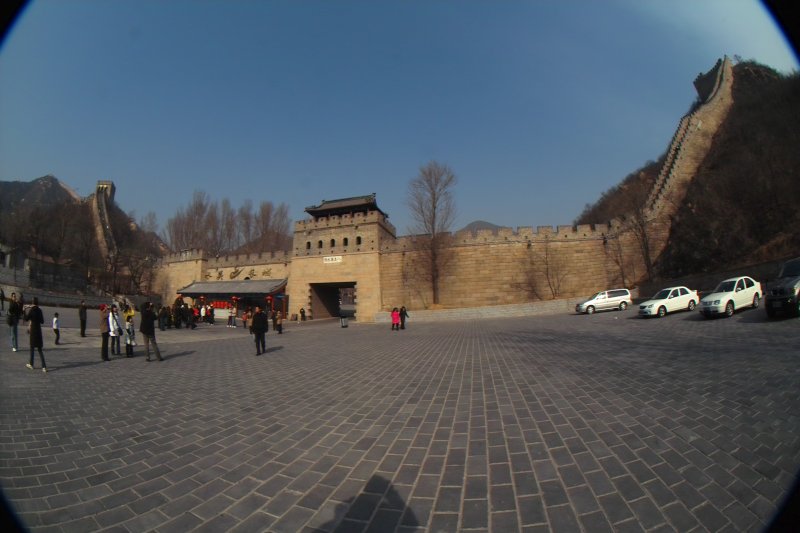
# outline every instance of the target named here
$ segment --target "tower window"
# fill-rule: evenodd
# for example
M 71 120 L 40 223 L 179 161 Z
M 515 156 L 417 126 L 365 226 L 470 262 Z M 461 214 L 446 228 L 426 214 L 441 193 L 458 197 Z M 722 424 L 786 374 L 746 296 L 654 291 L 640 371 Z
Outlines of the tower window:
M 319 242 L 318 240 L 318 248 L 322 249 L 321 248 L 323 247 L 323 243 L 321 239 Z
M 346 237 L 344 238 L 343 239 L 343 246 L 346 247 L 348 246 L 349 242 L 348 238 Z
M 356 239 L 356 245 L 360 246 L 362 242 L 362 240 L 360 236 L 357 236 Z
M 333 248 L 335 247 L 336 243 L 335 239 L 331 239 L 330 242 L 330 247 Z

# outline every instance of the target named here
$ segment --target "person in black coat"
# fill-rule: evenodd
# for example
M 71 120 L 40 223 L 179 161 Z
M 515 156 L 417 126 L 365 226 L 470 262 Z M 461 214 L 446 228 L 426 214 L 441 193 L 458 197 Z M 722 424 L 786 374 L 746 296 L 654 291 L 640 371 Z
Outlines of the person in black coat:
M 87 310 L 87 307 L 84 300 L 82 299 L 78 310 L 80 323 L 80 337 L 86 337 Z
M 152 342 L 158 361 L 163 361 L 159 348 L 156 341 L 155 330 L 155 323 L 157 317 L 154 311 L 152 302 L 145 302 L 141 315 L 140 329 L 144 342 L 146 353 L 146 361 L 151 361 L 150 354 L 150 345 Z
M 265 339 L 266 332 L 268 331 L 268 318 L 265 312 L 261 308 L 260 306 L 256 306 L 255 311 L 251 319 L 251 329 L 254 335 L 257 352 L 256 356 L 266 352 Z
M 24 316 L 24 320 L 28 322 L 28 327 L 30 343 L 30 362 L 26 366 L 32 370 L 34 367 L 34 350 L 38 349 L 40 359 L 43 372 L 47 372 L 45 360 L 42 349 L 43 347 L 42 326 L 44 322 L 44 317 L 42 312 L 38 305 L 38 297 L 34 297 L 32 305 L 26 309 Z

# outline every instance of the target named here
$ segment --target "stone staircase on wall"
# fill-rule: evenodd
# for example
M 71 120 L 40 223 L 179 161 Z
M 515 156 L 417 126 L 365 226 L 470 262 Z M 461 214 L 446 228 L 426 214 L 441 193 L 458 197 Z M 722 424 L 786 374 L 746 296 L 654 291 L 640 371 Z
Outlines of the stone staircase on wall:
M 646 204 L 646 209 L 650 218 L 662 217 L 674 214 L 685 196 L 686 188 L 695 175 L 711 147 L 715 133 L 727 116 L 733 102 L 732 93 L 733 75 L 732 64 L 726 56 L 716 64 L 713 70 L 704 77 L 714 76 L 713 86 L 705 101 L 695 110 L 682 118 L 670 144 L 665 162 L 655 182 Z
M 118 249 L 110 225 L 110 219 L 108 213 L 108 205 L 109 193 L 108 186 L 104 183 L 100 181 L 96 189 L 93 201 L 93 215 L 95 226 L 96 237 L 104 262 L 108 263 L 110 257 L 117 256 Z

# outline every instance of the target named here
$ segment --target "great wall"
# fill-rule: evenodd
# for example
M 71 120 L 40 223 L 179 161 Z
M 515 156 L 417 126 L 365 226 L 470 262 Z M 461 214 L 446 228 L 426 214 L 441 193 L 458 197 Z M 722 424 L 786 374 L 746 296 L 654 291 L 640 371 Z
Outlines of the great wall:
M 330 286 L 355 287 L 357 292 L 357 316 L 367 322 L 395 306 L 404 305 L 410 309 L 430 309 L 432 302 L 430 287 L 420 272 L 420 255 L 413 236 L 400 236 L 378 208 L 364 212 L 316 217 L 295 222 L 292 251 L 209 258 L 203 250 L 188 250 L 167 256 L 161 261 L 156 289 L 167 302 L 182 288 L 199 281 L 286 279 L 291 314 L 302 308 L 315 312 L 315 287 Z M 575 297 L 613 286 L 634 287 L 644 279 L 645 266 L 641 248 L 629 221 L 615 219 L 591 225 L 503 228 L 496 231 L 460 232 L 453 235 L 449 261 L 441 281 L 441 306 L 445 308 L 475 308 L 529 303 L 534 300 Z M 670 219 L 684 198 L 687 187 L 710 148 L 714 136 L 732 105 L 733 69 L 729 58 L 723 58 L 709 71 L 693 80 L 699 97 L 696 108 L 680 119 L 662 168 L 645 205 L 652 261 L 663 252 L 669 235 Z M 98 214 L 102 217 L 104 203 L 98 200 Z M 106 244 L 110 252 L 113 241 Z

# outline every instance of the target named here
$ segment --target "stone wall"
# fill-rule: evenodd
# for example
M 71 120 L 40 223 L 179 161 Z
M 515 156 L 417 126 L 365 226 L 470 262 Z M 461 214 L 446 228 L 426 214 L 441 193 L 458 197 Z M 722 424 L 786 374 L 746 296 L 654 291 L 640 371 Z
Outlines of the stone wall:
M 440 284 L 441 308 L 471 308 L 487 306 L 523 305 L 527 302 L 580 297 L 610 287 L 634 288 L 647 276 L 642 249 L 641 229 L 646 227 L 651 260 L 655 262 L 668 244 L 671 217 L 684 199 L 686 188 L 711 146 L 714 135 L 726 117 L 732 103 L 733 70 L 730 61 L 726 57 L 695 82 L 702 105 L 681 119 L 669 147 L 667 158 L 650 194 L 642 220 L 615 220 L 599 225 L 525 227 L 455 234 Z M 288 278 L 287 292 L 290 299 L 290 314 L 311 305 L 311 284 L 356 284 L 357 312 L 359 320 L 372 321 L 381 313 L 402 305 L 414 310 L 432 308 L 431 283 L 425 279 L 422 253 L 418 251 L 414 236 L 396 238 L 395 229 L 380 211 L 325 217 L 296 222 L 292 252 L 209 258 L 201 251 L 186 251 L 164 260 L 156 289 L 169 301 L 178 289 L 194 281 L 239 279 Z
M 457 234 L 457 242 L 450 250 L 452 256 L 443 268 L 440 283 L 440 301 L 442 307 L 452 308 L 520 304 L 534 300 L 577 297 L 611 287 L 632 287 L 644 271 L 642 257 L 630 233 L 606 235 L 596 230 L 581 233 L 566 225 L 554 231 L 540 227 L 535 233 L 526 228 L 512 234 L 503 231 L 494 236 L 481 232 L 472 236 Z M 409 239 L 400 250 L 388 247 L 381 255 L 382 311 L 403 305 L 412 309 L 428 309 L 433 307 L 431 286 L 422 264 L 424 254 L 414 249 Z

